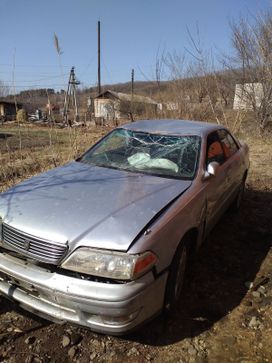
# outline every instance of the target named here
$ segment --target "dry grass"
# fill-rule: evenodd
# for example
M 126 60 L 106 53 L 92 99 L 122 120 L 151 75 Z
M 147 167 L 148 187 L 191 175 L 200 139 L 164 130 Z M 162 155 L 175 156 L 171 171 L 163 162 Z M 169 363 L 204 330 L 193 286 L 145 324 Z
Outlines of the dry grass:
M 252 185 L 256 188 L 262 190 L 272 190 L 272 167 L 271 169 L 272 161 L 272 142 L 271 137 L 263 138 L 265 137 L 256 137 L 252 136 L 248 136 L 245 140 L 248 144 L 250 149 L 250 171 L 248 179 L 248 183 Z
M 48 128 L 28 125 L 26 126 L 2 126 L 0 132 L 0 151 L 1 155 L 0 174 L 0 191 L 3 191 L 16 183 L 33 175 L 38 173 L 65 163 L 77 157 L 110 129 L 106 128 L 78 129 L 66 129 Z
M 15 125 L 3 125 L 0 130 L 0 153 L 1 157 L 0 172 L 0 191 L 4 191 L 9 187 L 20 181 L 38 173 L 60 165 L 62 165 L 77 157 L 111 129 L 102 127 L 68 129 L 50 128 L 32 125 L 23 125 L 19 126 Z M 250 145 L 251 165 L 251 169 L 249 179 L 250 183 L 261 183 L 265 185 L 271 179 L 272 151 L 271 137 L 267 136 L 266 138 L 248 133 L 238 135 L 242 138 Z

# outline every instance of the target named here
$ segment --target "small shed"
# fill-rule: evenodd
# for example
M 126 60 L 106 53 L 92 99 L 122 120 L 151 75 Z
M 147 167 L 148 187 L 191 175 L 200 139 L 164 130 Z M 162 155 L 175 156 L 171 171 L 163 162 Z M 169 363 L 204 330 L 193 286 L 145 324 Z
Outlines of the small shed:
M 16 118 L 16 107 L 17 105 L 17 110 L 22 108 L 22 105 L 18 103 L 16 106 L 15 102 L 9 101 L 4 101 L 0 100 L 0 118 L 6 120 L 15 120 Z
M 158 106 L 157 102 L 147 97 L 143 96 L 127 94 L 119 92 L 116 92 L 109 90 L 101 93 L 93 99 L 93 109 L 95 118 L 102 118 L 105 120 L 117 120 L 124 117 L 127 117 L 129 113 L 133 113 L 139 115 L 143 114 L 148 111 L 157 112 Z

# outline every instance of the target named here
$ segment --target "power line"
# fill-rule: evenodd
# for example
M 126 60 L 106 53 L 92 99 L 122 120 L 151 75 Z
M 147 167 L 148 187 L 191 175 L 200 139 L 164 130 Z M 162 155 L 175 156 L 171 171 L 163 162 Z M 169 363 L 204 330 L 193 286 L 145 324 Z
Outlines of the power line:
M 31 64 L 24 64 L 26 65 L 20 64 L 16 64 L 16 67 L 27 67 L 25 68 L 29 67 L 34 68 L 32 67 L 52 68 L 59 68 L 59 66 L 57 65 L 47 65 L 49 64 L 45 65 Z M 10 64 L 0 63 L 1 68 L 2 66 L 6 66 L 12 68 L 12 64 Z M 71 68 L 70 67 L 69 65 L 63 65 L 63 67 L 67 68 Z
M 93 62 L 94 62 L 95 56 L 92 56 L 88 64 L 84 70 L 84 72 L 83 70 L 80 74 L 80 78 L 84 75 L 85 75 L 87 71 Z
M 104 69 L 105 69 L 108 76 L 111 82 L 113 82 L 111 75 L 105 63 L 103 58 L 102 57 L 102 61 Z
M 43 84 L 27 85 L 14 85 L 14 88 L 24 88 L 26 90 L 38 87 L 41 88 L 45 88 L 63 87 L 67 85 L 63 83 L 61 84 Z M 10 87 L 12 85 L 9 85 L 5 84 L 6 87 Z
M 31 80 L 32 79 L 25 80 L 21 80 L 20 78 L 19 83 L 28 83 L 26 84 L 33 82 L 38 82 L 50 79 L 61 78 L 63 77 L 61 76 L 54 76 L 50 77 L 44 77 L 39 79 Z M 6 84 L 10 83 L 12 81 L 7 81 L 9 82 L 3 82 Z M 65 76 L 67 76 L 70 74 L 65 74 Z

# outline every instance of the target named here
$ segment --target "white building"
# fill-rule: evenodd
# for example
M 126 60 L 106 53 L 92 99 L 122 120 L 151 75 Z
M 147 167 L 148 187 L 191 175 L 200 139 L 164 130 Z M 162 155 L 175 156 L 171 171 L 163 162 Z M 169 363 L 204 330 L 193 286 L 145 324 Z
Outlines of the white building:
M 233 107 L 234 110 L 251 110 L 253 109 L 253 105 L 256 105 L 256 107 L 260 107 L 264 96 L 263 85 L 262 83 L 246 83 L 244 84 L 236 84 L 235 89 L 235 93 Z
M 93 106 L 94 114 L 95 118 L 102 118 L 105 120 L 116 120 L 127 116 L 129 112 L 132 112 L 139 115 L 145 113 L 147 109 L 152 111 L 157 112 L 158 106 L 157 102 L 147 97 L 136 95 L 127 94 L 119 92 L 115 92 L 110 90 L 106 90 L 108 91 L 103 92 L 93 99 Z

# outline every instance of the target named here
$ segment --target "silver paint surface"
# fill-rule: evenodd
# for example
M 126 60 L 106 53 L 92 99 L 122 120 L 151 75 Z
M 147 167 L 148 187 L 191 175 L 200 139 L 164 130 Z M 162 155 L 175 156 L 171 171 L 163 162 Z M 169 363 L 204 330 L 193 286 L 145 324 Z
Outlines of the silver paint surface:
M 191 185 L 191 181 L 185 181 L 132 173 L 101 167 L 96 167 L 78 162 L 73 162 L 62 167 L 57 168 L 28 180 L 16 186 L 5 193 L 1 194 L 0 201 L 0 214 L 6 223 L 31 235 L 45 239 L 64 243 L 68 242 L 72 245 L 79 244 L 97 248 L 117 250 L 126 250 L 138 234 L 153 217 L 167 204 Z

